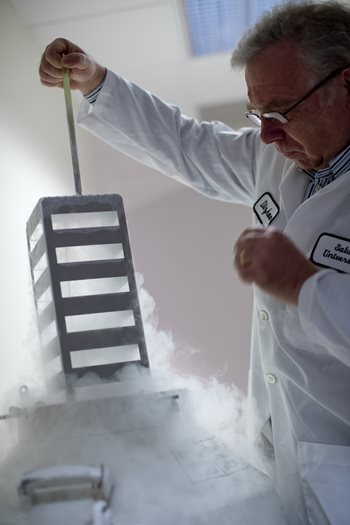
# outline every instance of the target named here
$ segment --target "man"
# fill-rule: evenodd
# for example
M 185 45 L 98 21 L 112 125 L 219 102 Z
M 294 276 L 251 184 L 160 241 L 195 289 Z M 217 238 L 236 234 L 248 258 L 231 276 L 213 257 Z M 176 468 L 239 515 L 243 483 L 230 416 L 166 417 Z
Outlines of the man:
M 249 104 L 248 117 L 261 127 L 234 131 L 221 123 L 200 123 L 181 114 L 178 110 L 105 69 L 75 45 L 62 39 L 56 40 L 45 49 L 40 68 L 41 81 L 47 86 L 62 86 L 61 64 L 70 69 L 73 89 L 79 89 L 86 97 L 79 118 L 82 125 L 121 151 L 187 184 L 211 198 L 246 204 L 254 210 L 255 226 L 242 233 L 235 245 L 234 264 L 241 279 L 255 284 L 255 300 L 250 377 L 251 437 L 267 454 L 263 434 L 271 423 L 274 461 L 273 475 L 289 525 L 314 524 L 344 524 L 350 521 L 350 142 L 350 10 L 336 2 L 302 3 L 279 6 L 267 15 L 244 37 L 232 56 L 232 64 L 245 67 Z

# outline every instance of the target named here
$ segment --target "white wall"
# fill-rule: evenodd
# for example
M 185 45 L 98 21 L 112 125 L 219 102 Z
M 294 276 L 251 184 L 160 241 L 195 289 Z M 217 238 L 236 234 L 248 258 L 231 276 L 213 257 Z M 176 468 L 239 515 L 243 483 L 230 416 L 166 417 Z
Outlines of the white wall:
M 2 403 L 6 403 L 7 393 L 14 386 L 38 376 L 36 369 L 36 357 L 38 349 L 35 339 L 36 332 L 28 264 L 25 230 L 27 220 L 38 199 L 43 196 L 70 193 L 70 169 L 68 153 L 62 143 L 65 135 L 65 122 L 59 118 L 59 104 L 55 104 L 58 93 L 51 92 L 40 85 L 37 72 L 40 55 L 40 50 L 19 23 L 6 0 L 0 0 L 0 63 L 1 67 L 0 100 L 1 196 L 0 216 L 1 224 L 0 289 L 1 290 L 0 311 L 1 348 L 0 353 L 0 395 Z
M 150 193 L 150 189 L 164 184 L 164 176 L 138 164 L 86 133 L 79 130 L 79 141 L 81 148 L 81 164 L 84 175 L 85 193 L 115 192 L 123 196 L 129 228 L 129 232 L 136 270 L 143 274 L 146 287 L 156 300 L 160 328 L 171 331 L 178 344 L 178 357 L 175 362 L 180 370 L 206 376 L 218 373 L 223 381 L 232 382 L 246 391 L 248 370 L 251 312 L 251 288 L 240 283 L 232 267 L 232 250 L 234 242 L 243 229 L 251 225 L 251 212 L 244 207 L 215 201 L 204 197 L 170 179 L 166 179 L 168 190 L 158 195 Z M 101 169 L 97 160 L 102 157 L 109 160 Z M 182 351 L 184 346 L 190 347 L 195 353 Z M 143 197 L 149 193 L 149 201 Z M 89 170 L 85 170 L 85 165 L 89 165 Z
M 158 203 L 156 208 L 143 208 L 129 215 L 129 226 L 136 268 L 142 268 L 146 287 L 153 292 L 158 307 L 160 326 L 172 332 L 178 344 L 178 350 L 174 361 L 179 370 L 208 377 L 214 375 L 224 382 L 233 382 L 242 389 L 246 390 L 249 355 L 251 304 L 250 289 L 238 282 L 232 267 L 232 244 L 244 227 L 250 225 L 250 215 L 245 208 L 207 199 L 187 189 L 168 196 Z
M 136 268 L 145 278 L 145 286 L 156 299 L 160 329 L 171 330 L 179 348 L 174 363 L 180 370 L 208 376 L 218 373 L 222 380 L 236 383 L 242 390 L 246 388 L 249 353 L 251 295 L 250 289 L 240 284 L 231 269 L 232 247 L 235 238 L 250 222 L 250 213 L 240 207 L 211 201 L 169 180 L 165 182 L 163 176 L 122 156 L 79 129 L 78 138 L 84 193 L 120 192 L 124 198 Z M 0 394 L 5 401 L 7 391 L 38 377 L 37 366 L 38 349 L 32 303 L 25 233 L 25 224 L 38 199 L 47 195 L 73 194 L 73 187 L 62 91 L 43 88 L 38 81 L 37 69 L 42 49 L 31 37 L 31 33 L 20 24 L 6 0 L 0 0 L 0 61 L 2 72 L 0 105 L 1 113 L 0 125 L 2 172 L 2 246 L 0 264 L 0 283 L 2 294 L 0 304 L 2 349 L 0 353 Z M 159 194 L 152 191 L 150 201 L 138 198 L 146 189 L 161 187 Z M 98 159 L 102 157 L 108 161 L 101 171 Z M 196 353 L 184 350 L 190 346 Z M 197 73 L 203 65 L 197 63 Z

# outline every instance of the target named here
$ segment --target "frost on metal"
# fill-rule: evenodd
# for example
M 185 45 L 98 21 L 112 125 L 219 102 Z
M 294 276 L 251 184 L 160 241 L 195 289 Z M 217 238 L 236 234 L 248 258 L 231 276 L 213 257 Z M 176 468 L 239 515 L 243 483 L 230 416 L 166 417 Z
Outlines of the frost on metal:
M 100 380 L 116 381 L 116 371 L 131 363 L 148 368 L 149 364 L 146 346 L 123 202 L 119 194 L 104 195 L 55 197 L 47 197 L 40 199 L 27 223 L 27 236 L 33 287 L 47 380 L 49 386 L 59 386 L 68 389 L 72 388 L 72 383 L 87 374 Z

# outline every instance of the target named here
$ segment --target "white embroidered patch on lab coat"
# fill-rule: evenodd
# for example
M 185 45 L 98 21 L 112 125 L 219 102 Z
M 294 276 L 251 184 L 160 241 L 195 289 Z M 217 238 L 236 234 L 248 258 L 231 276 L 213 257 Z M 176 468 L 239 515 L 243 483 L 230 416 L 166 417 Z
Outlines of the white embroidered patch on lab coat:
M 339 236 L 323 233 L 319 237 L 311 253 L 311 261 L 320 266 L 335 269 L 339 271 L 350 273 L 350 240 Z
M 267 192 L 262 195 L 253 206 L 254 213 L 255 213 L 260 223 L 264 226 L 268 226 L 273 220 L 279 212 L 279 208 L 277 204 L 274 200 L 271 194 Z

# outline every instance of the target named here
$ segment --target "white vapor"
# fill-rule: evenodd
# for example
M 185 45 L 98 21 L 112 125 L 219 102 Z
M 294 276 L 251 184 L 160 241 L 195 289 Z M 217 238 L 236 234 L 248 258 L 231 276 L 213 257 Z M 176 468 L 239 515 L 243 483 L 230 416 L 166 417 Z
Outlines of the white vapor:
M 158 328 L 155 302 L 143 286 L 139 275 L 139 296 L 151 369 L 151 374 L 136 371 L 128 366 L 120 377 L 122 382 L 106 389 L 101 384 L 103 395 L 94 395 L 94 387 L 81 402 L 64 402 L 60 399 L 42 399 L 40 384 L 27 382 L 30 406 L 27 416 L 0 422 L 1 443 L 19 443 L 13 447 L 7 445 L 5 458 L 0 465 L 0 525 L 22 524 L 16 489 L 23 473 L 32 469 L 61 464 L 103 464 L 111 471 L 116 483 L 116 493 L 111 505 L 116 525 L 190 525 L 211 525 L 214 520 L 220 525 L 267 525 L 283 523 L 277 498 L 271 482 L 247 463 L 249 451 L 244 433 L 245 423 L 246 399 L 234 385 L 221 384 L 216 378 L 204 379 L 177 373 L 171 363 L 177 346 L 172 336 Z M 44 406 L 36 407 L 39 400 Z

